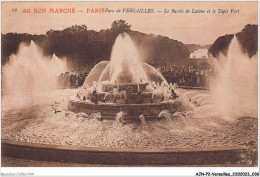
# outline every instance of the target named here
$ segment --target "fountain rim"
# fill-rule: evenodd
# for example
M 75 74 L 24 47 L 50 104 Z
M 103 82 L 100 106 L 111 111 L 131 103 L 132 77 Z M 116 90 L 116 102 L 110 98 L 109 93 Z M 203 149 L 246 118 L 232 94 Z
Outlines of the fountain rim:
M 1 139 L 2 157 L 9 157 L 23 159 L 42 161 L 70 163 L 89 164 L 115 165 L 130 166 L 136 165 L 140 166 L 149 165 L 185 166 L 198 165 L 198 166 L 217 165 L 223 164 L 223 166 L 244 166 L 238 163 L 242 160 L 241 154 L 247 153 L 250 147 L 244 145 L 215 147 L 191 148 L 130 148 L 115 148 L 93 147 L 72 146 L 48 144 L 43 144 L 9 140 L 5 139 Z M 222 156 L 228 157 L 223 160 Z M 250 166 L 257 166 L 254 163 Z M 194 158 L 190 158 L 191 154 Z
M 225 151 L 228 149 L 239 150 L 244 148 L 248 148 L 248 146 L 242 145 L 230 146 L 226 147 L 226 146 L 221 147 L 217 147 L 189 148 L 116 148 L 96 147 L 76 146 L 65 145 L 45 144 L 27 142 L 19 141 L 15 141 L 6 139 L 2 139 L 0 144 L 4 144 L 12 146 L 18 146 L 23 147 L 36 148 L 41 149 L 39 148 L 54 149 L 59 150 L 80 151 L 87 151 L 94 152 L 92 151 L 103 152 L 125 152 L 146 153 L 151 153 L 155 152 L 164 153 L 171 152 L 175 153 L 180 152 L 197 152 L 204 151 L 208 152 L 215 151 Z

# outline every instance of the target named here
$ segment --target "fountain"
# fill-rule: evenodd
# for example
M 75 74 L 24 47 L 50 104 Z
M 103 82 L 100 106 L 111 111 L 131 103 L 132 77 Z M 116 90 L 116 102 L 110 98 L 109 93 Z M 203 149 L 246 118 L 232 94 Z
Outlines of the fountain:
M 250 59 L 241 53 L 236 37 L 233 39 L 228 50 L 228 56 L 214 60 L 217 70 L 216 77 L 212 78 L 212 90 L 196 90 L 176 89 L 172 84 L 168 84 L 160 73 L 153 67 L 140 61 L 136 47 L 127 34 L 122 34 L 117 39 L 113 47 L 110 61 L 102 61 L 95 66 L 87 77 L 83 86 L 78 89 L 60 89 L 39 95 L 36 100 L 42 100 L 41 104 L 32 104 L 26 107 L 17 107 L 17 100 L 11 99 L 13 95 L 2 95 L 1 121 L 2 127 L 2 156 L 33 160 L 52 161 L 75 163 L 128 166 L 133 165 L 151 165 L 206 166 L 210 165 L 219 166 L 257 166 L 257 134 L 258 130 L 257 123 L 257 68 L 257 58 Z M 4 74 L 7 76 L 18 69 L 24 76 L 19 78 L 25 81 L 28 75 L 32 72 L 29 67 L 21 72 L 19 64 L 21 59 L 33 59 L 34 55 L 26 55 L 23 50 L 18 56 L 19 60 L 6 67 Z M 20 88 L 14 77 L 4 77 L 13 88 Z M 33 42 L 28 50 L 34 52 Z M 48 76 L 48 72 L 42 72 L 44 76 Z M 228 121 L 231 117 L 236 121 Z M 33 84 L 33 88 L 40 88 Z
M 32 41 L 29 43 L 21 43 L 18 48 L 17 54 L 13 54 L 9 57 L 9 61 L 2 67 L 2 93 L 4 93 L 3 97 L 6 99 L 14 99 L 12 103 L 8 104 L 4 104 L 4 106 L 18 107 L 24 106 L 35 105 L 43 101 L 39 99 L 39 95 L 44 94 L 49 95 L 49 92 L 58 88 L 57 76 L 67 71 L 67 67 L 66 58 L 59 58 L 54 54 L 51 56 L 45 56 L 41 48 Z
M 71 97 L 69 103 L 69 110 L 76 112 L 83 112 L 88 113 L 98 112 L 101 114 L 101 118 L 110 119 L 108 118 L 114 119 L 119 112 L 124 112 L 124 118 L 137 118 L 140 114 L 146 118 L 157 118 L 161 111 L 166 110 L 170 111 L 172 113 L 178 110 L 182 109 L 180 99 L 176 94 L 174 90 L 157 70 L 148 64 L 141 62 L 136 48 L 129 35 L 124 33 L 118 36 L 113 47 L 110 62 L 105 62 L 103 61 L 97 64 L 92 70 L 86 79 L 84 85 L 79 90 L 76 96 Z
M 258 97 L 257 99 L 258 92 L 258 59 L 256 55 L 251 58 L 242 52 L 241 46 L 235 35 L 229 46 L 228 52 L 227 56 L 221 56 L 217 59 L 213 59 L 213 64 L 216 75 L 212 77 L 210 84 L 210 93 L 212 102 L 214 102 L 215 108 L 220 116 L 227 120 L 231 120 L 241 116 L 258 117 Z

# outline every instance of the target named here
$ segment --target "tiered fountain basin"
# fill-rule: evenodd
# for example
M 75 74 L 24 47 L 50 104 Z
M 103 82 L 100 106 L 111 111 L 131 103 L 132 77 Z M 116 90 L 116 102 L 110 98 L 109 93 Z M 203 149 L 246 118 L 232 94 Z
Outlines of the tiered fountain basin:
M 166 110 L 173 112 L 180 110 L 181 104 L 178 100 L 169 102 L 154 103 L 136 104 L 129 104 L 107 103 L 100 103 L 96 104 L 91 102 L 84 102 L 74 97 L 70 99 L 69 104 L 69 110 L 70 110 L 77 113 L 79 112 L 83 112 L 88 114 L 95 113 L 100 113 L 101 115 L 100 119 L 115 119 L 117 113 L 122 112 L 124 113 L 124 118 L 131 118 L 135 119 L 142 115 L 147 119 L 159 119 L 158 115 L 159 115 L 161 111 Z
M 181 111 L 181 107 L 182 103 L 180 98 L 171 99 L 171 96 L 167 97 L 162 93 L 158 92 L 154 93 L 147 91 L 146 87 L 149 83 L 137 84 L 129 83 L 127 84 L 103 84 L 102 87 L 101 92 L 95 91 L 94 93 L 90 91 L 80 92 L 75 96 L 75 95 L 69 98 L 69 104 L 68 108 L 72 111 L 77 113 L 82 112 L 89 114 L 94 113 L 100 113 L 100 119 L 114 119 L 119 112 L 123 112 L 125 120 L 130 118 L 135 119 L 142 115 L 147 119 L 160 119 L 159 115 L 161 111 L 166 110 L 172 113 L 177 111 Z M 94 95 L 96 95 L 96 101 L 93 101 Z

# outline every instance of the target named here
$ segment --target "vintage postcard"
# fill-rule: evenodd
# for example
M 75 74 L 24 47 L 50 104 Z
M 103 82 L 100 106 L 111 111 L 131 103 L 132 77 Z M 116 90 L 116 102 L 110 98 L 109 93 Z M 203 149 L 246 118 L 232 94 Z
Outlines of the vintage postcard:
M 186 167 L 183 173 L 195 176 L 258 176 L 258 5 L 258 1 L 196 1 L 161 2 L 135 1 L 105 1 L 79 2 L 57 1 L 3 1 L 1 8 L 1 167 Z M 22 171 L 18 172 L 2 171 L 3 176 L 18 175 L 34 176 L 47 174 L 47 172 Z M 189 171 L 190 167 L 241 167 L 231 171 L 227 168 L 220 171 L 216 169 L 205 171 L 201 170 Z M 170 175 L 176 175 L 173 170 Z

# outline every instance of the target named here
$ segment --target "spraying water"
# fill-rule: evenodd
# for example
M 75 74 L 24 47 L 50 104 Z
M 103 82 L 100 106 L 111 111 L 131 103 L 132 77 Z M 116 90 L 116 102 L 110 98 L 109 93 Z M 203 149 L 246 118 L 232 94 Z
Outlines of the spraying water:
M 143 114 L 142 113 L 139 117 L 140 120 L 142 125 L 145 125 L 146 123 L 145 118 Z
M 250 58 L 242 52 L 241 47 L 235 35 L 231 42 L 228 50 L 227 57 L 221 56 L 217 59 L 214 59 L 214 65 L 216 73 L 215 77 L 211 80 L 211 91 L 210 95 L 215 107 L 215 110 L 219 113 L 222 118 L 230 120 L 230 119 L 243 116 L 248 116 L 257 117 L 258 109 L 258 101 L 257 97 L 258 93 L 258 64 L 257 57 Z
M 57 76 L 62 73 L 66 71 L 66 61 L 60 59 L 54 54 L 51 58 L 44 56 L 42 52 L 38 46 L 32 41 L 29 46 L 23 43 L 20 44 L 17 54 L 12 54 L 9 58 L 9 62 L 2 67 L 3 73 L 3 90 L 5 94 L 13 95 L 16 97 L 21 97 L 23 101 L 28 99 L 32 101 L 34 96 L 40 92 L 56 89 L 57 87 Z
M 101 115 L 98 111 L 98 113 L 93 113 L 90 115 L 91 119 L 95 119 L 100 120 L 101 119 Z
M 110 68 L 106 68 L 111 70 L 110 71 L 110 82 L 115 83 L 115 82 L 126 83 L 132 83 L 147 82 L 148 80 L 145 72 L 143 68 L 140 64 L 140 58 L 139 53 L 136 48 L 136 47 L 128 34 L 124 33 L 118 36 L 112 49 L 111 57 Z M 101 80 L 104 76 L 104 74 L 101 74 Z M 103 73 L 106 73 L 106 69 L 105 69 Z
M 118 123 L 122 122 L 123 116 L 124 116 L 124 112 L 122 111 L 121 111 L 117 113 L 116 116 L 115 121 Z
M 165 118 L 167 119 L 165 120 L 171 120 L 172 115 L 168 110 L 164 110 L 160 112 L 158 116 L 160 118 L 164 117 Z
M 234 37 L 231 42 L 228 49 L 227 56 L 220 55 L 219 58 L 212 58 L 212 65 L 215 72 L 210 81 L 210 92 L 200 93 L 194 90 L 181 93 L 184 98 L 183 100 L 183 104 L 187 109 L 181 112 L 177 112 L 173 114 L 167 114 L 167 111 L 162 111 L 159 115 L 159 117 L 166 117 L 167 121 L 170 117 L 174 117 L 174 120 L 179 119 L 185 121 L 186 127 L 190 127 L 190 122 L 202 120 L 207 120 L 209 124 L 214 122 L 216 120 L 221 120 L 232 121 L 242 117 L 258 117 L 258 64 L 257 55 L 251 58 L 244 54 L 236 37 Z

